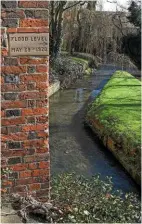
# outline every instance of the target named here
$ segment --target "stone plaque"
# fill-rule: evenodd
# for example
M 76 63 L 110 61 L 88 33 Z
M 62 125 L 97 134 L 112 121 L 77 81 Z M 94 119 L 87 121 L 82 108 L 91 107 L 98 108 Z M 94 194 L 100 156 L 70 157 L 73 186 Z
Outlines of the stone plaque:
M 9 55 L 12 56 L 23 56 L 21 55 L 29 56 L 27 55 L 36 56 L 41 56 L 43 55 L 48 56 L 49 54 L 49 33 L 17 33 L 13 34 L 9 34 Z

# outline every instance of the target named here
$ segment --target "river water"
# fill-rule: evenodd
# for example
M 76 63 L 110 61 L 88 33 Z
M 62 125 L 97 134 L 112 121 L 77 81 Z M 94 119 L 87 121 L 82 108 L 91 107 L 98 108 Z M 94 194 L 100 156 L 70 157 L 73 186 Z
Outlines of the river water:
M 68 89 L 64 90 L 61 90 L 53 95 L 50 99 L 50 143 L 51 165 L 51 174 L 54 175 L 63 173 L 68 172 L 74 172 L 89 177 L 99 174 L 102 179 L 105 179 L 106 176 L 111 176 L 115 191 L 116 190 L 121 190 L 124 192 L 139 192 L 138 188 L 134 182 L 131 178 L 108 150 L 103 145 L 100 141 L 90 130 L 85 128 L 83 123 L 84 119 L 84 110 L 86 102 L 92 90 L 96 89 L 103 79 L 110 77 L 116 68 L 109 66 L 105 66 L 94 72 L 93 75 L 83 77 L 83 79 L 79 80 Z

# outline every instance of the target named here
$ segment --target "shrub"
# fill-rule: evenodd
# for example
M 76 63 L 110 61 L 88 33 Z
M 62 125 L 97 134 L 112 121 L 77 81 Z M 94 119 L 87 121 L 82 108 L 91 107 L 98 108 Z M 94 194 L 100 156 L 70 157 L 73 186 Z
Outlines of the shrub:
M 83 66 L 82 64 L 72 60 L 72 59 L 64 57 L 59 57 L 61 58 L 56 59 L 52 68 L 52 73 L 56 74 L 56 79 L 57 77 L 61 84 L 61 88 L 66 88 L 70 86 L 77 78 L 81 78 L 83 74 L 84 70 Z
M 110 178 L 106 177 L 106 181 L 101 180 L 99 176 L 91 177 L 93 178 L 88 179 L 82 176 L 78 176 L 74 174 L 62 174 L 58 176 L 53 178 L 52 183 L 51 197 L 54 203 L 63 213 L 61 216 L 55 217 L 55 222 L 60 223 L 121 223 L 140 223 L 140 202 L 137 195 L 130 193 L 124 195 L 119 191 L 112 193 L 113 186 Z

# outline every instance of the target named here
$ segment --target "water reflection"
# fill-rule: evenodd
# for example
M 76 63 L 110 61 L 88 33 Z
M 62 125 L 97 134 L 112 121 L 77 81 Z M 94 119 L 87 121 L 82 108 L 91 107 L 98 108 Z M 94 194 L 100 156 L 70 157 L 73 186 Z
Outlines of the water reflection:
M 70 89 L 62 90 L 55 94 L 50 98 L 50 139 L 51 165 L 51 174 L 55 175 L 60 173 L 67 172 L 75 172 L 78 174 L 82 174 L 88 177 L 90 177 L 99 173 L 100 173 L 102 180 L 107 176 L 112 176 L 112 179 L 115 189 L 120 189 L 126 192 L 133 191 L 137 191 L 137 188 L 132 179 L 126 173 L 122 167 L 117 161 L 111 154 L 100 142 L 97 137 L 96 137 L 85 129 L 83 124 L 84 118 L 84 106 L 89 96 L 93 89 L 99 85 L 101 81 L 108 77 L 109 72 L 105 72 L 105 74 L 103 77 L 103 71 L 98 73 L 101 74 L 97 80 L 96 75 L 77 81 Z

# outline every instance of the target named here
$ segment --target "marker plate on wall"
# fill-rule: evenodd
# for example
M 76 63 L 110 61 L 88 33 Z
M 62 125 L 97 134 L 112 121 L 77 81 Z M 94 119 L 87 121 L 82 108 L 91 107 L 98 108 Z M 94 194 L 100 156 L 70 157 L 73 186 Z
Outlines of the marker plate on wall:
M 17 33 L 15 34 L 9 34 L 9 55 L 12 56 L 45 56 L 43 55 L 48 56 L 49 54 L 49 33 Z

